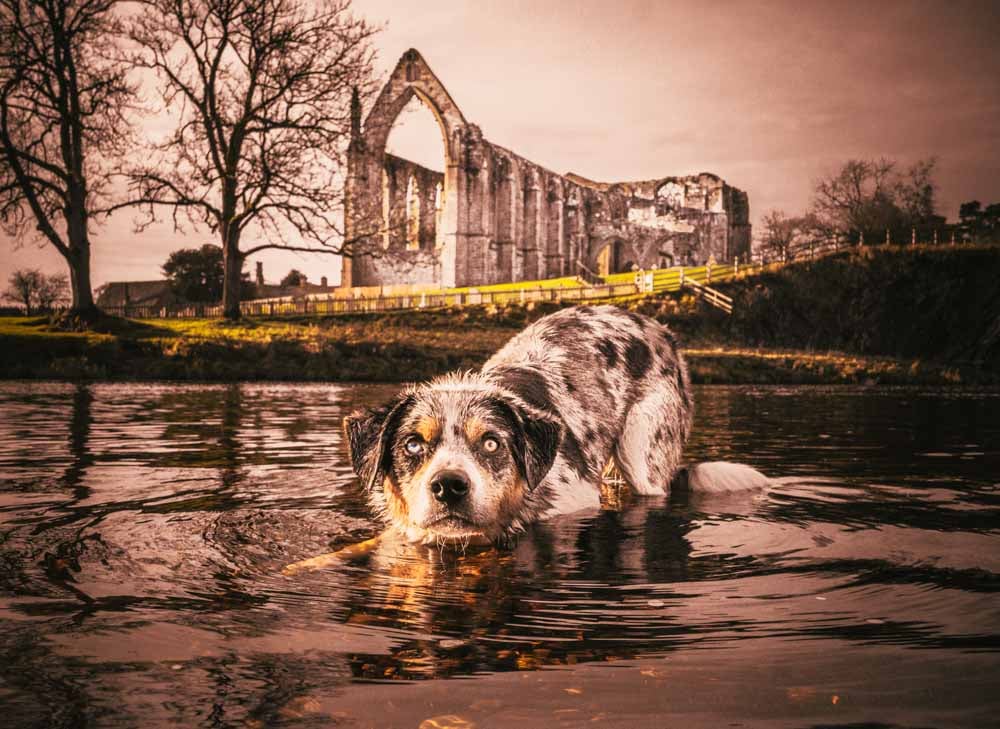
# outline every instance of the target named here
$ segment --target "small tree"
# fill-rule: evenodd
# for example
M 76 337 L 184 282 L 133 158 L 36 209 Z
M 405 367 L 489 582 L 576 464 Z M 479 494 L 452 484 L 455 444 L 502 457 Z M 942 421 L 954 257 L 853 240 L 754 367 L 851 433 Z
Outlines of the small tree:
M 106 203 L 111 177 L 119 166 L 116 161 L 132 147 L 126 114 L 135 90 L 125 79 L 129 68 L 120 61 L 110 61 L 105 52 L 116 43 L 115 0 L 0 0 L 0 225 L 19 244 L 36 237 L 56 248 L 66 261 L 71 276 L 73 310 L 88 314 L 94 311 L 90 266 L 92 221 Z
M 64 274 L 56 274 L 48 277 L 37 269 L 19 269 L 11 274 L 8 280 L 8 288 L 3 294 L 4 299 L 14 302 L 24 307 L 26 315 L 30 316 L 33 312 L 50 310 L 59 304 L 67 302 L 68 296 L 68 280 Z
M 139 50 L 133 62 L 156 73 L 162 84 L 163 99 L 179 119 L 176 127 L 149 158 L 149 162 L 130 171 L 135 203 L 146 208 L 151 222 L 161 205 L 186 214 L 191 223 L 206 225 L 219 236 L 224 261 L 223 306 L 226 318 L 239 318 L 242 263 L 249 255 L 268 248 L 348 254 L 352 242 L 344 240 L 340 216 L 343 198 L 341 158 L 349 138 L 353 88 L 371 89 L 373 51 L 370 41 L 376 30 L 350 14 L 350 0 L 229 0 L 142 0 L 129 33 Z M 243 235 L 248 229 L 267 242 L 242 248 Z
M 788 260 L 794 258 L 800 250 L 814 242 L 818 236 L 817 231 L 817 224 L 813 216 L 809 214 L 798 217 L 788 217 L 782 210 L 771 210 L 761 219 L 764 230 L 762 242 L 765 249 L 772 253 L 780 260 Z
M 776 255 L 781 260 L 788 259 L 788 253 L 795 236 L 795 220 L 787 217 L 782 210 L 773 209 L 762 217 L 762 224 L 764 228 L 763 246 L 767 251 Z
M 21 269 L 13 272 L 8 280 L 8 287 L 4 294 L 5 299 L 23 306 L 28 317 L 32 314 L 36 293 L 40 285 L 41 272 L 36 269 Z
M 42 281 L 37 294 L 38 307 L 40 311 L 51 311 L 59 306 L 63 306 L 71 301 L 69 280 L 65 274 L 59 273 L 46 276 L 42 274 Z
M 170 282 L 172 290 L 181 298 L 191 302 L 202 303 L 215 303 L 221 299 L 223 287 L 223 252 L 218 245 L 206 244 L 197 249 L 182 249 L 172 252 L 162 267 L 163 273 Z
M 303 285 L 306 283 L 307 277 L 301 272 L 293 268 L 288 273 L 281 281 L 280 284 L 283 287 L 298 287 Z
M 959 225 L 963 238 L 971 242 L 990 242 L 1000 240 L 1000 203 L 989 204 L 984 210 L 981 201 L 975 200 L 961 204 L 959 212 Z
M 921 227 L 936 221 L 934 213 L 936 187 L 933 178 L 935 159 L 921 160 L 902 172 L 895 161 L 882 158 L 877 160 L 849 160 L 835 173 L 817 181 L 815 185 L 812 212 L 817 230 L 827 236 L 858 236 L 862 233 L 868 241 L 875 241 L 888 230 L 895 240 L 909 240 L 911 228 Z

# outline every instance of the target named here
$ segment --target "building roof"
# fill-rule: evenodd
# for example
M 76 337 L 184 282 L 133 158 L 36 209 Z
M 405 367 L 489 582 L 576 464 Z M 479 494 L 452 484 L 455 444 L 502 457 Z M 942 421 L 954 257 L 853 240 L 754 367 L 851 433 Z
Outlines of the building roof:
M 102 308 L 127 306 L 151 306 L 160 307 L 186 303 L 170 289 L 170 282 L 166 280 L 156 281 L 132 281 L 110 282 L 101 287 L 98 291 L 97 305 Z M 282 286 L 278 284 L 252 284 L 253 294 L 245 293 L 242 299 L 246 300 L 288 297 L 302 297 L 312 294 L 332 293 L 337 287 L 307 282 L 300 286 Z
M 165 280 L 155 281 L 136 281 L 110 282 L 100 288 L 96 304 L 100 307 L 109 307 L 131 305 L 156 306 L 163 306 L 175 303 L 179 300 L 170 287 L 170 282 Z

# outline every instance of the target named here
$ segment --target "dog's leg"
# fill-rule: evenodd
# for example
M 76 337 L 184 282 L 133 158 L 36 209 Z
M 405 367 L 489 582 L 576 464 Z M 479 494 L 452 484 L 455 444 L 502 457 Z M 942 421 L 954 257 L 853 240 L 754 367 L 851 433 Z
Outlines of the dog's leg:
M 560 514 L 566 514 L 586 509 L 600 509 L 600 488 L 598 484 L 582 478 L 574 477 L 561 479 L 558 488 L 553 489 L 548 499 L 549 506 L 544 513 L 544 519 Z
M 641 396 L 632 406 L 626 415 L 624 432 L 615 448 L 615 458 L 627 481 L 637 493 L 644 495 L 659 495 L 664 494 L 680 464 L 682 450 L 687 433 L 687 420 L 682 408 L 676 391 L 665 387 L 658 387 Z

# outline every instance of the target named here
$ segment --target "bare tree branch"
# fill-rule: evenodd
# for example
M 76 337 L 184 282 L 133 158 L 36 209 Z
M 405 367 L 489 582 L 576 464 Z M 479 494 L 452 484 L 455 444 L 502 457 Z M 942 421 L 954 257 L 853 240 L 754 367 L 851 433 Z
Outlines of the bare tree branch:
M 912 228 L 929 223 L 935 216 L 935 184 L 933 180 L 935 159 L 921 160 L 908 169 L 900 172 L 896 161 L 884 158 L 874 160 L 849 160 L 835 173 L 817 181 L 814 190 L 812 209 L 814 228 L 830 235 L 864 235 L 869 241 L 889 230 L 897 239 Z
M 133 62 L 158 74 L 163 102 L 179 112 L 179 120 L 171 135 L 149 154 L 147 163 L 128 171 L 134 201 L 147 214 L 147 223 L 155 219 L 159 208 L 183 212 L 194 225 L 206 225 L 218 234 L 226 271 L 223 300 L 226 316 L 239 316 L 240 272 L 246 256 L 264 249 L 343 253 L 346 245 L 339 224 L 343 200 L 341 166 L 350 126 L 350 100 L 353 87 L 373 94 L 372 39 L 376 29 L 351 15 L 349 0 L 318 0 L 141 0 L 142 10 L 129 23 L 129 36 L 137 49 Z M 266 241 L 246 250 L 239 246 L 244 233 Z
M 122 156 L 132 145 L 127 112 L 131 109 L 136 89 L 126 80 L 127 66 L 110 58 L 104 51 L 117 43 L 119 28 L 114 12 L 117 0 L 0 0 L 0 226 L 20 244 L 38 235 L 57 249 L 69 265 L 73 309 L 94 310 L 90 279 L 90 227 L 95 211 L 107 204 L 111 179 Z

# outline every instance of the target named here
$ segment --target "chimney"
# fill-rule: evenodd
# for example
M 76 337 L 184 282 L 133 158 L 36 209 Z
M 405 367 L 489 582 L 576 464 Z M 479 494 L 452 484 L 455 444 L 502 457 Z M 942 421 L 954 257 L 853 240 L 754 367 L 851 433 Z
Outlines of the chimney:
M 324 289 L 328 287 L 328 280 L 326 276 L 322 276 L 321 279 L 321 285 Z
M 256 261 L 256 283 L 259 287 L 264 285 L 263 269 L 263 265 L 262 261 Z

